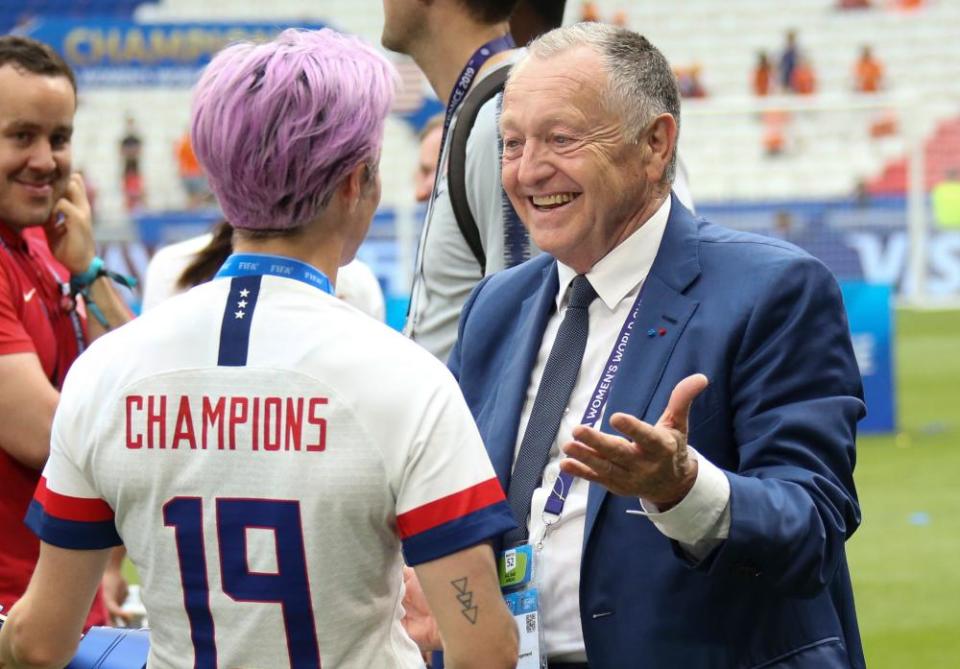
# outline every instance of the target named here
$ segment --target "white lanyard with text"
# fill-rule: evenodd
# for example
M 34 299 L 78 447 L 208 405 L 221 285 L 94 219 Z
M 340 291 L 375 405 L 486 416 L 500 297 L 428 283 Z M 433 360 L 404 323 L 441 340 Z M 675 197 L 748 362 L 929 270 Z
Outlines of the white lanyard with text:
M 329 294 L 334 295 L 333 285 L 325 274 L 307 263 L 287 257 L 265 254 L 243 253 L 236 253 L 229 256 L 214 278 L 235 277 L 261 275 L 270 275 L 293 279 L 315 287 Z
M 619 371 L 622 359 L 633 332 L 640 308 L 643 291 L 642 286 L 619 333 L 581 420 L 581 424 L 592 427 L 596 426 L 604 412 L 610 389 Z M 544 525 L 548 527 L 557 522 L 563 510 L 567 495 L 575 477 L 561 470 L 555 482 L 544 508 Z M 547 513 L 556 518 L 547 523 Z

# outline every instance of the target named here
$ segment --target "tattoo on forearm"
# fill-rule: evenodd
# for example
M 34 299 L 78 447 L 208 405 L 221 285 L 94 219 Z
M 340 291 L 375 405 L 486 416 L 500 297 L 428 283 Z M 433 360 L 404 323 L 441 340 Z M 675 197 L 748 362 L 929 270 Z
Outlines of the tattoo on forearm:
M 473 592 L 468 590 L 468 577 L 464 577 L 451 581 L 451 584 L 457 592 L 457 598 L 462 607 L 461 613 L 471 624 L 475 624 L 477 619 L 478 611 L 478 607 L 473 604 Z

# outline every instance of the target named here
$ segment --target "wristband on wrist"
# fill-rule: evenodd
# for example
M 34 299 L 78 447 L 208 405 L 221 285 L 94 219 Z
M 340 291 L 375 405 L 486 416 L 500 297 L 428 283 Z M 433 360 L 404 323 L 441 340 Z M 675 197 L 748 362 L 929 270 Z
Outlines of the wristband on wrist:
M 73 275 L 71 278 L 71 284 L 78 288 L 83 288 L 93 283 L 96 279 L 105 274 L 104 261 L 98 256 L 94 256 L 89 265 L 86 271 L 80 274 Z
M 107 270 L 104 265 L 104 261 L 99 256 L 95 256 L 92 260 L 88 268 L 84 273 L 72 276 L 70 282 L 72 292 L 75 294 L 86 291 L 94 281 L 103 276 L 105 276 L 120 284 L 132 289 L 137 285 L 136 279 L 132 277 L 128 277 L 118 273 Z

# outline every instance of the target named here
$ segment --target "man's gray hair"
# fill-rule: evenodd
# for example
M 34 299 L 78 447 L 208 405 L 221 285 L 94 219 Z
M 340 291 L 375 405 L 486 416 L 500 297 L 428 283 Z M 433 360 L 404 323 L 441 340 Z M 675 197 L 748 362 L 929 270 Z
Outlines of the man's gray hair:
M 602 56 L 608 77 L 603 103 L 623 118 L 626 141 L 636 141 L 656 115 L 667 113 L 672 115 L 677 124 L 679 138 L 680 116 L 680 93 L 674 73 L 664 55 L 644 37 L 630 30 L 596 22 L 585 22 L 552 30 L 539 37 L 528 46 L 528 57 L 546 59 L 581 46 L 588 46 Z M 676 169 L 676 145 L 663 181 L 672 184 Z

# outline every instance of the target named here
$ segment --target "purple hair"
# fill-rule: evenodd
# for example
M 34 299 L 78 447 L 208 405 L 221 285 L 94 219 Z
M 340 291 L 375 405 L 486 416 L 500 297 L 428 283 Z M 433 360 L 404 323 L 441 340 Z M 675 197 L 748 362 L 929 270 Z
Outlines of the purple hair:
M 219 52 L 205 70 L 194 91 L 191 134 L 193 147 L 227 219 L 236 228 L 255 230 L 293 230 L 309 222 L 323 210 L 338 184 L 359 162 L 375 162 L 379 156 L 385 118 L 391 106 L 397 79 L 396 70 L 382 55 L 358 39 L 327 29 L 311 31 L 288 29 L 268 43 L 236 43 Z

